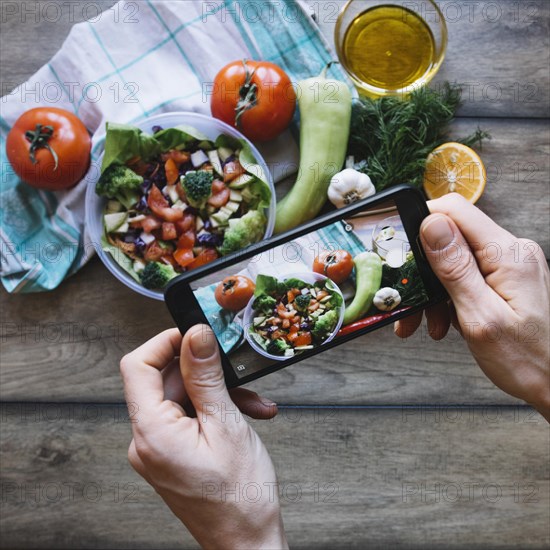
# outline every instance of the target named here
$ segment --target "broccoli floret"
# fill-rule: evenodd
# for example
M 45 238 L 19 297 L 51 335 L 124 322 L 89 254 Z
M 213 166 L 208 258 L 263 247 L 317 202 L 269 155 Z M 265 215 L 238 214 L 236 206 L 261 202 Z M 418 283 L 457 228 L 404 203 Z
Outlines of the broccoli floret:
M 295 288 L 301 290 L 307 286 L 305 282 L 299 279 L 295 278 L 289 278 L 284 281 L 285 286 L 287 290 L 289 290 Z
M 165 287 L 169 281 L 178 275 L 178 274 L 171 265 L 165 264 L 158 262 L 150 262 L 146 266 L 140 274 L 141 284 L 148 289 L 159 289 Z
M 322 315 L 318 317 L 312 330 L 312 334 L 317 341 L 322 341 L 328 337 L 328 336 L 334 329 L 337 324 L 339 317 L 338 311 L 334 309 L 328 311 Z
M 229 220 L 229 226 L 225 233 L 223 243 L 218 249 L 221 255 L 225 255 L 244 248 L 252 244 L 261 240 L 265 232 L 266 220 L 265 216 L 261 210 L 250 210 L 245 215 L 240 218 Z
M 285 351 L 291 347 L 282 339 L 277 339 L 269 342 L 266 349 L 267 352 L 273 355 L 283 355 Z
M 186 173 L 182 181 L 182 185 L 189 203 L 193 207 L 200 210 L 205 207 L 208 200 L 211 196 L 212 192 L 213 173 L 205 170 L 201 170 L 197 171 L 190 171 Z
M 101 176 L 96 186 L 96 192 L 98 195 L 117 200 L 124 205 L 127 210 L 140 200 L 140 187 L 144 180 L 142 176 L 140 176 L 128 167 L 121 165 L 110 165 Z
M 303 294 L 297 295 L 294 301 L 294 306 L 296 310 L 302 312 L 306 311 L 310 303 L 311 299 L 311 295 L 309 293 L 304 295 Z
M 263 313 L 265 315 L 270 315 L 275 307 L 277 302 L 273 297 L 263 294 L 254 299 L 253 306 L 252 306 L 255 311 Z

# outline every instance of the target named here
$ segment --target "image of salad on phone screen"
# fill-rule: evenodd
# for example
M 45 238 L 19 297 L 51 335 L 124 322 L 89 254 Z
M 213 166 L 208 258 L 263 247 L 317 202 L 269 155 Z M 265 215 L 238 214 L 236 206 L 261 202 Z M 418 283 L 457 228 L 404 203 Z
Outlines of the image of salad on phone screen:
M 250 364 L 253 360 L 261 366 L 268 366 L 261 358 L 283 360 L 322 345 L 331 340 L 382 321 L 400 311 L 429 301 L 401 220 L 394 206 L 363 212 L 351 218 L 334 223 L 259 255 L 252 261 L 233 267 L 234 273 L 223 272 L 223 279 L 217 274 L 217 282 L 198 280 L 193 283 L 195 295 L 224 350 L 235 363 Z

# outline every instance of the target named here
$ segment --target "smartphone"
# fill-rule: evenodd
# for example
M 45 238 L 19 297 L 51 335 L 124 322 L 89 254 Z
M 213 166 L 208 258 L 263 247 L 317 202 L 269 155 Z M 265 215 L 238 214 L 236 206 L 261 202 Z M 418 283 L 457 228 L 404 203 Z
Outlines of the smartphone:
M 171 280 L 165 292 L 166 303 L 182 335 L 196 323 L 209 324 L 218 341 L 227 387 L 236 387 L 291 365 L 400 319 L 446 298 L 445 292 L 426 261 L 419 240 L 419 227 L 429 211 L 420 190 L 409 186 L 401 185 L 320 217 L 288 232 L 278 235 Z

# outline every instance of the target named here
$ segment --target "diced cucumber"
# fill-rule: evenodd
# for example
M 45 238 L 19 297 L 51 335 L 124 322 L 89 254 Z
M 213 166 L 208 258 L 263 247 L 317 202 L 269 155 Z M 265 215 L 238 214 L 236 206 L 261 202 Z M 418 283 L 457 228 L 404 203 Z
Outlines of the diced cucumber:
M 224 206 L 225 207 L 221 207 L 217 213 L 213 215 L 220 215 L 225 218 L 226 222 L 233 214 L 233 212 Z
M 115 200 L 108 200 L 106 210 L 109 214 L 113 213 L 117 213 L 122 211 L 123 207 L 121 203 L 119 201 Z
M 112 213 L 104 215 L 104 221 L 106 232 L 109 233 L 113 232 L 119 229 L 126 221 L 128 217 L 127 212 L 119 212 L 117 213 Z
M 203 150 L 200 149 L 191 154 L 191 162 L 195 168 L 199 168 L 201 166 L 205 163 L 209 161 L 209 157 L 205 154 Z
M 231 189 L 230 192 L 230 201 L 237 202 L 241 202 L 243 199 L 242 194 L 241 192 L 237 190 Z
M 321 305 L 322 304 L 326 304 L 325 303 L 331 300 L 332 296 L 332 295 L 329 294 L 320 300 Z
M 230 189 L 238 189 L 236 190 L 242 189 L 249 184 L 255 179 L 254 176 L 247 174 L 242 174 L 242 175 L 238 177 L 232 181 L 228 185 Z
M 204 227 L 204 223 L 201 217 L 199 216 L 196 217 L 195 228 L 197 233 L 201 231 Z
M 155 241 L 155 237 L 149 233 L 143 232 L 140 235 L 141 240 L 146 244 L 144 245 L 148 245 L 154 241 Z
M 245 202 L 251 202 L 255 197 L 250 190 L 249 186 L 245 186 L 242 190 L 241 192 L 242 198 Z
M 218 226 L 220 225 L 227 225 L 229 217 L 230 217 L 231 213 L 223 212 L 225 211 L 221 210 L 209 217 L 211 223 L 213 227 L 218 227 L 214 225 L 214 221 Z
M 133 268 L 136 273 L 139 273 L 144 270 L 146 266 L 145 262 L 144 262 L 140 260 L 135 260 L 133 264 Z
M 224 207 L 225 209 L 229 210 L 232 214 L 236 212 L 239 208 L 240 207 L 240 203 L 238 202 L 229 201 Z
M 169 185 L 165 187 L 165 191 L 173 203 L 177 203 L 180 199 L 177 190 L 176 185 Z
M 212 215 L 216 211 L 216 207 L 213 206 L 208 204 L 206 207 L 206 212 L 209 216 Z
M 212 150 L 207 152 L 207 154 L 210 161 L 215 172 L 219 175 L 223 176 L 223 170 L 218 152 L 216 150 Z
M 293 349 L 291 348 L 289 348 L 285 350 L 284 355 L 286 357 L 291 357 L 295 355 L 295 353 Z
M 266 319 L 266 317 L 264 316 L 260 316 L 258 317 L 254 317 L 253 320 L 253 324 L 256 328 L 257 327 L 263 323 Z
M 251 331 L 250 330 L 250 335 L 253 340 L 265 350 L 267 345 L 265 339 L 261 336 L 255 332 Z
M 182 200 L 178 199 L 172 206 L 172 208 L 181 210 L 185 210 L 187 207 L 187 206 Z
M 234 154 L 234 151 L 228 148 L 224 147 L 220 147 L 217 151 L 220 158 L 222 162 L 225 162 L 228 158 Z

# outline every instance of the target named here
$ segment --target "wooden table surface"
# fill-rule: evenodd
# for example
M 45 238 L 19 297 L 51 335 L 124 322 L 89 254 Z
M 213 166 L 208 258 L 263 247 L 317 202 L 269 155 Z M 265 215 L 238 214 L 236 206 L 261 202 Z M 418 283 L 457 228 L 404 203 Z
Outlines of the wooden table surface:
M 272 454 L 281 482 L 283 514 L 291 548 L 438 548 L 544 548 L 550 543 L 549 472 L 549 428 L 537 413 L 497 389 L 482 375 L 456 332 L 437 344 L 428 339 L 425 328 L 404 342 L 395 338 L 389 327 L 249 385 L 283 405 L 277 420 L 254 424 Z M 173 323 L 163 304 L 138 296 L 116 281 L 96 258 L 53 293 L 11 296 L 1 290 L 1 514 L 0 547 L 10 548 L 195 548 L 196 543 L 170 514 L 153 490 L 132 471 L 125 458 L 131 432 L 126 417 L 117 363 L 123 354 Z M 450 80 L 465 83 L 464 102 L 452 132 L 463 136 L 479 125 L 494 136 L 481 152 L 490 178 L 479 206 L 516 235 L 536 239 L 550 256 L 549 170 L 549 3 L 545 1 L 475 1 L 440 2 L 449 27 L 449 52 L 436 81 Z M 51 1 L 2 3 L 0 50 L 2 94 L 25 80 L 55 53 L 75 21 L 84 19 L 86 10 L 61 9 L 61 16 L 21 16 L 25 4 L 44 9 Z M 331 39 L 335 12 L 343 2 L 311 0 L 323 32 Z M 79 2 L 109 8 L 113 1 Z

